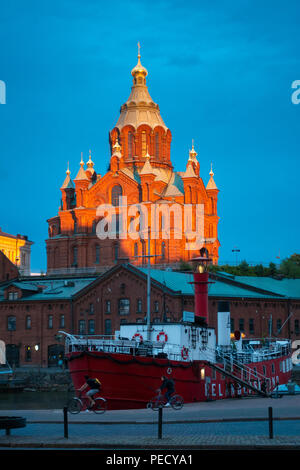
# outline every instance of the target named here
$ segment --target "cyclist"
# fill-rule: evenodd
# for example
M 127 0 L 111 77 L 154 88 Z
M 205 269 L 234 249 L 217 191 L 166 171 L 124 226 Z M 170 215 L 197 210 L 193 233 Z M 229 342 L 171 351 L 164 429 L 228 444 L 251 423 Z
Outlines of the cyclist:
M 169 403 L 171 396 L 175 391 L 175 385 L 173 379 L 165 376 L 162 376 L 161 378 L 162 384 L 159 390 L 162 392 L 165 388 L 166 390 L 164 396 L 167 401 L 166 405 L 164 406 L 169 407 L 170 405 L 170 403 Z
M 96 378 L 91 378 L 87 375 L 84 376 L 84 377 L 86 381 L 85 382 L 78 391 L 82 391 L 89 387 L 90 389 L 86 394 L 86 395 L 89 399 L 90 405 L 88 409 L 90 409 L 95 405 L 95 401 L 93 400 L 93 396 L 98 393 L 101 388 L 101 382 Z

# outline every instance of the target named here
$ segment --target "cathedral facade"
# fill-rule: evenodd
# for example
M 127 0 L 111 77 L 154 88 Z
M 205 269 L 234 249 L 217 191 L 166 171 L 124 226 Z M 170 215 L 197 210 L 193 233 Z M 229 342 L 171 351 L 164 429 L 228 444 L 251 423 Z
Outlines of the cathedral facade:
M 137 65 L 132 69 L 133 84 L 129 98 L 121 107 L 119 119 L 109 135 L 111 153 L 108 172 L 104 175 L 97 174 L 91 153 L 86 164 L 81 157 L 79 170 L 75 178 L 71 179 L 69 167 L 61 189 L 62 199 L 58 215 L 48 220 L 47 259 L 47 274 L 101 272 L 124 259 L 135 265 L 143 265 L 147 263 L 147 254 L 151 252 L 151 265 L 176 267 L 182 262 L 188 262 L 193 256 L 208 255 L 217 265 L 219 249 L 217 203 L 219 191 L 215 183 L 212 170 L 206 187 L 200 175 L 200 165 L 193 145 L 187 157 L 184 171 L 175 171 L 171 161 L 171 147 L 172 135 L 161 116 L 159 106 L 151 98 L 146 83 L 147 71 L 141 63 L 139 52 Z

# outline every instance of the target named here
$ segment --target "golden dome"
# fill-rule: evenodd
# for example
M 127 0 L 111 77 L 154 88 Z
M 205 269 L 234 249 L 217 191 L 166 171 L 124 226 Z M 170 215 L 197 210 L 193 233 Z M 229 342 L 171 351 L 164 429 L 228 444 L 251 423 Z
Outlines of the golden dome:
M 194 141 L 192 138 L 192 150 L 189 151 L 189 159 L 192 160 L 196 159 L 197 155 L 198 155 L 194 148 Z
M 141 56 L 140 53 L 140 45 L 138 42 L 138 62 L 136 66 L 132 69 L 131 73 L 134 77 L 139 73 L 144 75 L 145 78 L 148 74 L 148 72 L 146 68 L 144 67 L 143 66 L 140 61 Z
M 127 125 L 131 125 L 136 129 L 143 124 L 149 125 L 153 130 L 156 126 L 160 126 L 167 132 L 167 128 L 160 114 L 159 106 L 152 99 L 149 93 L 146 83 L 147 70 L 140 64 L 140 49 L 138 55 L 138 63 L 131 72 L 134 77 L 130 95 L 127 101 L 121 106 L 121 110 L 119 118 L 115 127 L 119 128 L 120 130 Z

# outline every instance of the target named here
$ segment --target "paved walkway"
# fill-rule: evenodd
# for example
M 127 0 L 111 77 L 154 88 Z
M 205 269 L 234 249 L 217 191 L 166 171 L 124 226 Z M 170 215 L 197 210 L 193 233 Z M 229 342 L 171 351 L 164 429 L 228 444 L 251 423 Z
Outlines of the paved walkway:
M 109 436 L 89 436 L 75 437 L 71 436 L 67 439 L 63 437 L 63 425 L 61 429 L 61 436 L 56 437 L 28 436 L 18 435 L 18 429 L 11 430 L 11 436 L 1 435 L 4 430 L 0 432 L 0 448 L 65 448 L 142 449 L 221 449 L 228 448 L 245 449 L 270 448 L 300 449 L 300 395 L 286 396 L 279 399 L 263 398 L 251 398 L 220 400 L 213 402 L 204 402 L 184 405 L 183 410 L 163 409 L 163 423 L 183 423 L 249 421 L 268 420 L 268 407 L 272 406 L 274 420 L 299 420 L 299 433 L 294 436 L 275 436 L 270 440 L 268 436 L 232 435 L 203 435 L 173 436 L 163 435 L 162 439 L 139 435 L 139 424 L 152 424 L 158 422 L 158 413 L 148 409 L 132 410 L 109 410 L 101 416 L 91 412 L 83 412 L 77 415 L 68 415 L 68 423 L 90 424 L 97 423 L 105 425 L 114 424 L 137 424 L 136 434 L 127 437 Z M 26 418 L 28 423 L 63 423 L 63 410 L 11 410 L 1 413 L 2 415 L 21 416 Z
M 213 435 L 209 436 L 170 437 L 166 436 L 161 439 L 138 436 L 127 438 L 107 438 L 103 437 L 99 438 L 92 436 L 88 438 L 71 438 L 67 439 L 62 437 L 53 438 L 25 437 L 12 436 L 0 438 L 0 449 L 6 448 L 15 449 L 80 449 L 134 449 L 138 450 L 157 449 L 178 449 L 182 450 L 213 449 L 243 449 L 271 449 L 269 448 L 295 449 L 300 450 L 300 437 L 277 437 L 271 440 L 266 436 L 220 436 Z

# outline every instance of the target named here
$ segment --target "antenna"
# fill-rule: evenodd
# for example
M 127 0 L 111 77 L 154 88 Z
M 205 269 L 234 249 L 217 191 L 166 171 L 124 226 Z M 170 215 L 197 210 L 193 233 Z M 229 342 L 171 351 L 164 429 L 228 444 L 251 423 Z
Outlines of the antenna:
M 151 326 L 151 267 L 150 258 L 156 257 L 160 257 L 162 255 L 151 255 L 150 233 L 150 226 L 148 226 L 148 253 L 147 255 L 135 256 L 135 258 L 147 258 L 148 262 L 147 265 L 147 338 L 148 342 L 150 340 Z

